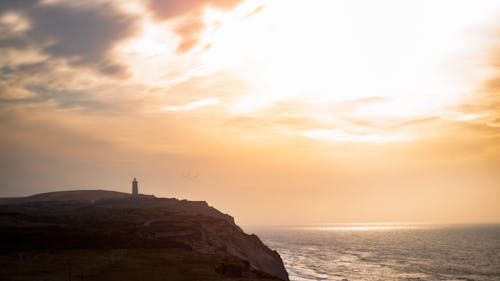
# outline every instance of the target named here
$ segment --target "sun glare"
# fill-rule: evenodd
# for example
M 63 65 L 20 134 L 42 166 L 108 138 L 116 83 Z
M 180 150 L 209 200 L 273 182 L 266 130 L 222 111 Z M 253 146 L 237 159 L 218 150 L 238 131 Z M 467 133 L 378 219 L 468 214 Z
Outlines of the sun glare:
M 464 43 L 468 28 L 480 21 L 466 6 L 456 5 L 458 15 L 443 21 L 442 15 L 431 9 L 433 3 L 426 1 L 401 2 L 397 1 L 384 1 L 385 5 L 368 1 L 317 1 L 306 7 L 300 3 L 287 1 L 275 1 L 267 3 L 257 14 L 247 15 L 262 3 L 249 1 L 230 14 L 208 11 L 207 21 L 221 23 L 206 33 L 205 39 L 211 46 L 202 56 L 203 68 L 209 72 L 229 70 L 250 82 L 253 91 L 235 97 L 227 107 L 232 114 L 241 115 L 272 108 L 275 103 L 292 99 L 302 101 L 304 113 L 324 111 L 325 105 L 377 97 L 379 102 L 359 104 L 349 115 L 361 118 L 397 118 L 420 117 L 439 115 L 440 110 L 461 100 L 476 84 L 480 77 L 469 76 L 467 80 L 458 80 L 455 69 L 450 68 L 451 59 L 473 47 Z M 360 139 L 380 141 L 380 137 L 374 136 Z M 388 136 L 392 140 L 402 140 L 397 136 Z M 327 139 L 331 139 L 332 134 L 321 134 Z M 398 14 L 392 11 L 389 7 L 397 7 Z M 341 137 L 355 142 L 357 138 Z M 337 114 L 329 110 L 323 114 Z
M 145 83 L 164 89 L 191 78 L 227 73 L 245 82 L 249 88 L 234 92 L 229 98 L 217 99 L 218 109 L 231 116 L 250 116 L 267 119 L 270 115 L 312 120 L 315 125 L 308 128 L 294 128 L 293 123 L 274 131 L 327 141 L 384 143 L 413 139 L 417 135 L 410 132 L 384 131 L 380 129 L 415 118 L 438 118 L 449 120 L 449 112 L 486 78 L 487 73 L 466 71 L 466 60 L 460 60 L 476 47 L 476 40 L 466 40 L 472 33 L 474 27 L 488 19 L 483 12 L 476 12 L 473 4 L 444 1 L 437 4 L 430 1 L 405 1 L 387 0 L 375 3 L 371 1 L 336 1 L 318 0 L 306 5 L 297 1 L 244 1 L 234 10 L 226 11 L 205 7 L 203 15 L 204 23 L 197 46 L 185 53 L 175 55 L 177 46 L 182 40 L 166 22 L 144 21 L 139 36 L 118 47 L 116 56 L 130 63 L 129 70 L 138 83 Z M 211 99 L 218 96 L 217 89 L 206 89 L 206 95 L 200 98 L 201 106 L 191 100 L 182 105 L 172 103 L 161 105 L 159 109 L 189 111 L 214 104 Z M 453 2 L 454 12 L 443 21 L 442 11 Z M 284 103 L 295 103 L 294 112 L 289 112 L 276 105 Z M 452 120 L 469 120 L 471 116 L 463 116 L 458 111 Z M 459 69 L 453 64 L 457 59 L 465 63 Z M 375 120 L 380 127 L 368 125 Z M 361 126 L 345 120 L 356 120 Z

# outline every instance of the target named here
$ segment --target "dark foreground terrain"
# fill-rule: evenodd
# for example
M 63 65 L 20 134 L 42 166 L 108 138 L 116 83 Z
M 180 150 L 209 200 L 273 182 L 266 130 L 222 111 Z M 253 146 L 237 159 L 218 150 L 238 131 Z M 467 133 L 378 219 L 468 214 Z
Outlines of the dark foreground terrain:
M 288 280 L 288 275 L 278 253 L 265 246 L 256 235 L 246 235 L 234 222 L 233 218 L 209 206 L 204 202 L 183 201 L 147 196 L 133 196 L 123 193 L 104 191 L 74 191 L 42 194 L 24 198 L 0 199 L 0 280 L 188 280 Z
M 257 270 L 252 270 L 248 263 L 234 257 L 211 254 L 204 254 L 186 250 L 170 248 L 155 249 L 125 249 L 103 250 L 78 250 L 22 252 L 0 256 L 0 280 L 71 280 L 81 280 L 98 281 L 121 280 L 141 281 L 146 280 L 274 280 L 281 280 Z

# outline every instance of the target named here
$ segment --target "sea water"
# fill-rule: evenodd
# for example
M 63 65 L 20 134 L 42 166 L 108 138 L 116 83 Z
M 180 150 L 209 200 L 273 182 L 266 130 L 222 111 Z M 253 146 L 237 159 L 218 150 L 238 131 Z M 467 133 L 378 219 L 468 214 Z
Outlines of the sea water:
M 283 227 L 251 227 L 246 230 L 255 233 L 270 247 L 279 252 L 292 281 L 307 280 L 473 280 L 500 280 L 500 225 L 455 225 L 451 226 L 439 225 L 426 226 L 422 225 L 336 225 L 333 226 Z

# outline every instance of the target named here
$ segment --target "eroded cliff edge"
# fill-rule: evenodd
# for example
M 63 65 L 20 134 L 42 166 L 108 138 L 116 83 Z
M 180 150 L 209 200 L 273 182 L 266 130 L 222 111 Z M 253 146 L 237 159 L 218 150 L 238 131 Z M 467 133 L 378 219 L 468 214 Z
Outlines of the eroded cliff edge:
M 147 260 L 147 252 L 158 261 L 158 255 L 168 261 L 163 267 L 169 267 L 181 278 L 188 276 L 195 277 L 200 267 L 206 269 L 198 273 L 206 280 L 218 280 L 218 275 L 222 278 L 246 278 L 250 280 L 266 278 L 288 280 L 288 275 L 278 253 L 268 248 L 257 236 L 244 233 L 235 223 L 232 217 L 219 211 L 202 201 L 189 201 L 141 195 L 137 196 L 112 191 L 94 190 L 45 193 L 23 198 L 10 198 L 0 199 L 0 250 L 3 255 L 16 255 L 20 253 L 41 252 L 60 253 L 60 259 L 70 251 L 103 251 L 107 254 L 117 250 L 129 250 L 122 263 L 126 264 L 128 256 L 145 255 Z M 194 263 L 192 273 L 185 266 L 191 256 L 202 264 Z M 171 254 L 184 258 L 177 261 Z M 163 270 L 159 263 L 156 270 Z M 80 252 L 78 256 L 86 256 Z M 168 273 L 171 277 L 176 274 Z M 176 266 L 183 269 L 176 270 Z

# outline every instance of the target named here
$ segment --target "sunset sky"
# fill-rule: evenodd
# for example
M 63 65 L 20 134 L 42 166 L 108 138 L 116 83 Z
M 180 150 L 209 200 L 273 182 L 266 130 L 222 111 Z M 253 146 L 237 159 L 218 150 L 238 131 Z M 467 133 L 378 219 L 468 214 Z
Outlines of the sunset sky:
M 499 0 L 441 1 L 304 0 L 300 1 L 208 0 L 61 1 L 1 0 L 0 5 L 0 197 L 28 195 L 41 192 L 74 189 L 106 189 L 130 192 L 132 178 L 137 176 L 141 193 L 204 201 L 224 212 L 231 213 L 239 224 L 300 224 L 382 222 L 500 222 L 500 4 Z

